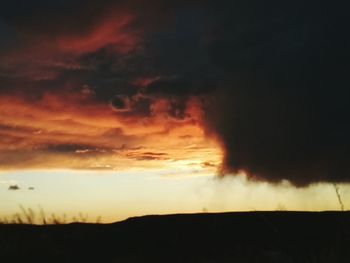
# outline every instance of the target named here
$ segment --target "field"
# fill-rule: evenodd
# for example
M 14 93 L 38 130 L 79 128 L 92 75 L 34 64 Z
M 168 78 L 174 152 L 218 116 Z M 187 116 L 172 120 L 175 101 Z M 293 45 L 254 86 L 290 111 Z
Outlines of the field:
M 3 262 L 73 262 L 209 262 L 328 262 L 343 263 L 350 261 L 350 212 L 234 212 L 215 214 L 186 214 L 138 217 L 111 224 L 87 224 L 83 223 L 40 225 L 16 224 L 0 224 L 0 250 L 1 258 L 8 260 Z

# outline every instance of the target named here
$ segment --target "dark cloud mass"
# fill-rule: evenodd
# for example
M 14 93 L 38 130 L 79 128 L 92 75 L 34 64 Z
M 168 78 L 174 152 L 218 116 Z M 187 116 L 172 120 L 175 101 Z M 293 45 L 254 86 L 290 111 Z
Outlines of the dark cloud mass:
M 8 188 L 8 190 L 13 191 L 20 190 L 20 187 L 17 185 L 10 185 Z
M 321 3 L 317 5 L 280 4 L 272 7 L 264 2 L 267 6 L 262 6 L 252 17 L 241 19 L 238 25 L 236 18 L 226 20 L 221 32 L 217 33 L 217 41 L 213 43 L 211 51 L 213 62 L 225 72 L 222 85 L 217 94 L 209 119 L 209 124 L 222 139 L 226 153 L 224 163 L 226 171 L 246 170 L 255 178 L 276 182 L 286 178 L 298 186 L 319 181 L 349 181 L 349 135 L 350 127 L 347 121 L 350 109 L 347 100 L 350 94 L 348 87 L 349 82 L 346 72 L 349 53 L 345 43 L 349 44 L 349 37 L 344 33 L 348 25 L 341 10 Z M 243 13 L 249 13 L 249 7 Z M 238 33 L 233 32 L 236 26 Z
M 111 1 L 4 1 L 0 13 L 0 95 L 12 94 L 33 102 L 42 98 L 47 91 L 56 92 L 89 93 L 97 103 L 109 105 L 115 112 L 127 118 L 135 115 L 144 118 L 160 111 L 179 121 L 186 118 L 186 104 L 193 97 L 200 98 L 204 112 L 203 125 L 208 135 L 214 135 L 220 142 L 224 150 L 223 175 L 243 170 L 253 178 L 275 183 L 285 179 L 300 187 L 315 182 L 350 182 L 350 171 L 349 78 L 350 38 L 348 32 L 349 25 L 347 7 L 334 4 L 328 1 L 212 1 Z M 71 150 L 71 145 L 57 145 L 49 150 L 60 152 Z M 146 154 L 136 158 L 164 158 L 155 154 Z

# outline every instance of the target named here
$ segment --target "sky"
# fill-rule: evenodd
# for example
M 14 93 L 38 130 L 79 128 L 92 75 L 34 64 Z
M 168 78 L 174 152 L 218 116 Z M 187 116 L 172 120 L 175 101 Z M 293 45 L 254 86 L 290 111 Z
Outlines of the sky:
M 336 187 L 346 210 L 350 204 L 350 180 L 349 157 L 350 141 L 348 72 L 349 40 L 346 8 L 323 1 L 223 1 L 219 3 L 212 1 L 109 0 L 33 1 L 5 0 L 0 14 L 0 218 L 15 213 L 20 205 L 34 209 L 41 207 L 50 213 L 67 214 L 88 213 L 92 218 L 100 216 L 109 222 L 137 215 L 210 211 L 291 210 L 335 210 L 341 208 Z

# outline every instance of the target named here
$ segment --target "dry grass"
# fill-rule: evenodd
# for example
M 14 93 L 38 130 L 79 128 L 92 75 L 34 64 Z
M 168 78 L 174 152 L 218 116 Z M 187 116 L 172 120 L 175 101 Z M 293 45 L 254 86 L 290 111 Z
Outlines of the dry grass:
M 101 223 L 101 216 L 97 217 L 96 220 L 90 221 L 87 214 L 82 214 L 84 213 L 79 212 L 77 216 L 67 217 L 66 213 L 61 216 L 52 213 L 49 215 L 46 214 L 43 208 L 39 207 L 37 212 L 30 208 L 26 208 L 21 205 L 19 205 L 20 211 L 8 217 L 0 218 L 0 224 L 27 224 L 32 225 L 37 224 L 42 225 L 61 224 L 74 223 L 72 222 L 83 223 L 89 223 L 87 222 L 96 223 Z

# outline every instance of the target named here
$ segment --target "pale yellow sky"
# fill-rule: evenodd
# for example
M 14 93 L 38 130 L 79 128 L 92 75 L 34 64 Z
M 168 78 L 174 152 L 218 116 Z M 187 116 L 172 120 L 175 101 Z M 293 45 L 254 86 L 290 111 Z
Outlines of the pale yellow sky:
M 168 170 L 129 171 L 125 172 L 71 171 L 67 170 L 2 172 L 0 183 L 0 217 L 8 217 L 20 211 L 19 205 L 29 208 L 39 212 L 39 206 L 43 208 L 47 216 L 53 213 L 60 216 L 66 214 L 68 219 L 81 213 L 88 214 L 90 221 L 94 221 L 98 216 L 102 216 L 102 222 L 110 222 L 122 220 L 129 217 L 151 214 L 187 213 L 237 211 L 270 210 L 305 210 L 309 211 L 330 210 L 339 210 L 340 208 L 333 185 L 329 184 L 317 184 L 304 188 L 296 189 L 286 182 L 278 185 L 272 185 L 265 183 L 247 181 L 244 175 L 230 176 L 220 179 L 212 174 L 189 169 L 180 171 L 176 174 L 169 174 L 174 171 L 172 167 Z M 350 184 L 340 184 L 340 193 L 346 210 L 350 207 Z M 19 185 L 20 190 L 8 190 L 9 185 Z M 32 186 L 35 190 L 28 190 Z

